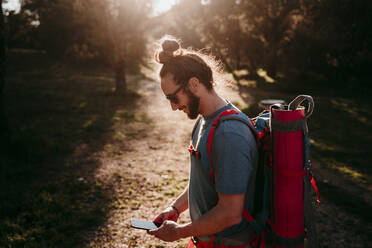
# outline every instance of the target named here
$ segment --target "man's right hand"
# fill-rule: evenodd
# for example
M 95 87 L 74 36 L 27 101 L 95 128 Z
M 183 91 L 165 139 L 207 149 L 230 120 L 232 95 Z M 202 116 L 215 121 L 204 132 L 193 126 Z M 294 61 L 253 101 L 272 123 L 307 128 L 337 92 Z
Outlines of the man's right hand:
M 163 211 L 155 218 L 153 222 L 163 223 L 164 221 L 169 220 L 176 222 L 178 221 L 179 216 L 176 210 L 171 207 L 168 207 Z

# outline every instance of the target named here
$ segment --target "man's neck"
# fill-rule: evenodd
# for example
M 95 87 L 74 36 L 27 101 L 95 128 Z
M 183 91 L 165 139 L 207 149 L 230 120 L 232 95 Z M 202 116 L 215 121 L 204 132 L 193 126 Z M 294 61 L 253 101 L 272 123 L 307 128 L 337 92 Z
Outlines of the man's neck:
M 200 100 L 199 110 L 201 115 L 206 116 L 212 115 L 214 113 L 219 109 L 227 105 L 227 102 L 221 97 L 213 90 L 211 92 L 207 94 L 202 98 Z

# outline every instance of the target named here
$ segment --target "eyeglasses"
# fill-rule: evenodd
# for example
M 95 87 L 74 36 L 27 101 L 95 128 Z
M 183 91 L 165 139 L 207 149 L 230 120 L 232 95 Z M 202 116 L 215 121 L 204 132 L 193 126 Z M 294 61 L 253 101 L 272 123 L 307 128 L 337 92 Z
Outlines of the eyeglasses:
M 175 104 L 178 104 L 179 101 L 177 95 L 180 90 L 186 87 L 186 85 L 181 85 L 178 89 L 173 92 L 173 93 L 166 95 L 166 98 L 171 102 Z

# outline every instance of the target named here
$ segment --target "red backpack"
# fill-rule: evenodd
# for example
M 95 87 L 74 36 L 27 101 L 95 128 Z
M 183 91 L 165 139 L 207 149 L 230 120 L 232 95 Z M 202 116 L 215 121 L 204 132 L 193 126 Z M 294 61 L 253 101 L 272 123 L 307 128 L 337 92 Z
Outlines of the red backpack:
M 208 173 L 212 182 L 215 183 L 214 172 L 214 168 L 211 158 L 212 154 L 211 150 L 214 134 L 220 123 L 231 120 L 237 120 L 242 122 L 248 126 L 254 135 L 257 145 L 259 158 L 256 179 L 256 184 L 254 200 L 254 211 L 250 214 L 245 208 L 242 214 L 251 226 L 255 233 L 243 247 L 250 245 L 254 247 L 265 247 L 267 240 L 279 246 L 290 246 L 299 247 L 303 246 L 305 235 L 305 227 L 299 228 L 295 226 L 294 229 L 287 226 L 288 222 L 302 222 L 297 219 L 302 218 L 303 224 L 304 215 L 302 210 L 302 217 L 294 218 L 289 214 L 281 214 L 283 208 L 288 208 L 288 204 L 293 204 L 293 199 L 297 200 L 296 210 L 304 208 L 304 194 L 295 196 L 283 194 L 281 185 L 278 185 L 278 180 L 282 185 L 283 179 L 289 182 L 294 181 L 297 185 L 301 184 L 304 192 L 309 192 L 311 184 L 314 188 L 319 200 L 318 190 L 313 177 L 310 172 L 310 164 L 309 153 L 310 144 L 306 121 L 311 114 L 313 109 L 313 99 L 309 96 L 300 95 L 287 106 L 279 105 L 272 105 L 269 110 L 263 112 L 254 118 L 250 119 L 243 113 L 236 108 L 227 110 L 218 115 L 206 129 L 204 134 L 206 141 L 206 145 L 201 144 L 199 152 L 190 144 L 189 151 L 192 155 L 201 160 L 202 164 L 209 164 L 209 169 Z M 292 136 L 302 140 L 301 155 L 301 168 L 296 170 L 289 168 L 280 168 L 282 162 L 277 160 L 283 158 L 277 154 L 282 154 L 276 146 L 281 147 L 291 142 Z M 200 241 L 196 242 L 192 239 L 189 243 L 190 247 L 195 244 L 198 247 L 227 247 L 213 244 L 214 238 L 212 234 L 210 243 Z M 304 108 L 299 106 L 304 100 L 308 100 L 309 105 L 306 115 Z M 284 119 L 294 114 L 294 119 Z M 309 204 L 307 199 L 305 204 Z M 195 126 L 196 127 L 200 119 L 199 119 Z M 292 154 L 295 158 L 297 155 Z

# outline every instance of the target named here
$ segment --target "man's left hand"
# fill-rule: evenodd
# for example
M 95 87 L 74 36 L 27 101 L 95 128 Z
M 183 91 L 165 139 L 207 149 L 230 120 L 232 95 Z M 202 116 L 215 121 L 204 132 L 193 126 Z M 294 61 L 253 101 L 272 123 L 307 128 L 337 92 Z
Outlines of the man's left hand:
M 176 222 L 167 220 L 157 229 L 153 230 L 149 230 L 148 233 L 151 235 L 153 235 L 158 238 L 164 241 L 170 242 L 175 241 L 181 238 L 180 231 L 179 233 L 181 225 L 178 225 Z

